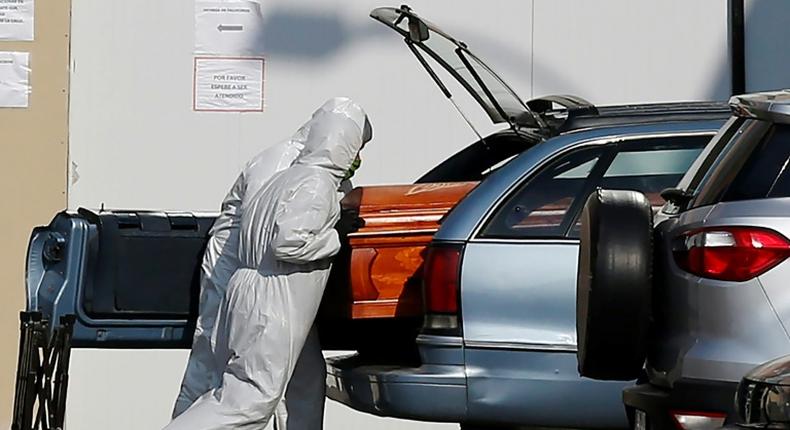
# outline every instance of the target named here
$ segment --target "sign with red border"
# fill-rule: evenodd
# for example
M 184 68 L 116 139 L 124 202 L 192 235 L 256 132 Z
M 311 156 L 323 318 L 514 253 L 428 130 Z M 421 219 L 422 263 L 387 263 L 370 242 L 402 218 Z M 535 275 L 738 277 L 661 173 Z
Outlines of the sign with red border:
M 264 79 L 265 61 L 263 57 L 239 57 L 199 56 L 194 58 L 193 77 L 193 110 L 200 112 L 264 112 Z

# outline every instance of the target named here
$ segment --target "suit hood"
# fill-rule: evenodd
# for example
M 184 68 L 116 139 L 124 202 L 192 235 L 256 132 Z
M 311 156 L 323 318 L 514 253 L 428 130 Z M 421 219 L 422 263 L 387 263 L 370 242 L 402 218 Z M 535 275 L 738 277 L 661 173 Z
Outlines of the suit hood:
M 325 169 L 340 181 L 351 166 L 363 144 L 363 133 L 367 119 L 367 115 L 361 106 L 348 98 L 342 97 L 337 97 L 329 100 L 316 111 L 310 121 L 302 127 L 307 133 L 301 153 L 294 164 L 316 167 Z

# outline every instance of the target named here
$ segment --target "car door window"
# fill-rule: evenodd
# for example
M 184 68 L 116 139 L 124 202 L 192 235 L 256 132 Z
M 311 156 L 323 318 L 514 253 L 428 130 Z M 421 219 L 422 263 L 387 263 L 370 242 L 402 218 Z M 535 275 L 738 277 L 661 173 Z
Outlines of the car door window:
M 613 160 L 606 170 L 598 186 L 603 189 L 626 190 L 638 191 L 644 194 L 648 199 L 655 213 L 666 203 L 660 195 L 663 190 L 676 187 L 679 182 L 687 171 L 696 160 L 710 136 L 705 135 L 662 138 L 654 138 L 630 142 L 620 147 Z M 570 237 L 579 238 L 580 226 L 580 214 L 569 233 Z
M 532 238 L 563 237 L 569 221 L 572 216 L 571 209 L 588 187 L 589 181 L 598 166 L 602 151 L 601 147 L 570 153 L 550 165 L 524 184 L 500 206 L 483 230 L 481 237 L 490 238 L 507 238 L 511 239 Z
M 639 191 L 645 194 L 653 207 L 658 209 L 665 203 L 660 195 L 663 190 L 676 186 L 682 177 L 700 153 L 702 148 L 697 148 L 684 148 L 637 151 L 623 151 L 618 153 L 604 175 L 600 185 L 603 189 L 622 189 Z

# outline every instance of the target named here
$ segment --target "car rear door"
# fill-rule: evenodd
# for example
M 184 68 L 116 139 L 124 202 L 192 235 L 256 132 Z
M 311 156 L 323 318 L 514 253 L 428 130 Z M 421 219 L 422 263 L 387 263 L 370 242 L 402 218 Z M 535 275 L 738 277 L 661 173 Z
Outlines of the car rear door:
M 623 384 L 584 380 L 578 375 L 576 359 L 575 293 L 579 222 L 578 216 L 586 198 L 596 187 L 633 189 L 645 192 L 656 207 L 661 205 L 660 191 L 677 183 L 713 134 L 709 133 L 692 133 L 685 135 L 634 136 L 588 143 L 554 158 L 533 174 L 528 176 L 500 201 L 466 246 L 462 262 L 461 301 L 468 384 L 469 413 L 472 418 L 515 413 L 507 421 L 562 426 L 619 426 L 625 423 L 619 398 Z M 585 415 L 576 417 L 572 412 L 560 414 L 545 405 L 552 404 L 585 404 Z
M 36 228 L 31 235 L 27 259 L 27 310 L 40 312 L 51 321 L 58 321 L 61 315 L 76 314 L 73 340 L 73 346 L 106 348 L 111 347 L 188 347 L 191 343 L 198 300 L 200 265 L 208 232 L 214 220 L 214 215 L 133 211 L 105 211 L 97 212 L 81 209 L 77 212 L 59 213 L 48 226 Z

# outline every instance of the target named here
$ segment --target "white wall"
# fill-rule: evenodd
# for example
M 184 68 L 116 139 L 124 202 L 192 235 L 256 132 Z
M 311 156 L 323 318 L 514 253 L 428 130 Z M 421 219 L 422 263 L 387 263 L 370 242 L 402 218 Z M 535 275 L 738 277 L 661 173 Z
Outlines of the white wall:
M 266 53 L 266 112 L 249 114 L 191 112 L 193 25 L 193 1 L 134 0 L 73 0 L 70 123 L 70 170 L 69 206 L 185 210 L 215 210 L 243 162 L 263 147 L 289 135 L 325 98 L 336 95 L 351 95 L 367 108 L 375 128 L 375 140 L 364 152 L 364 163 L 356 183 L 386 183 L 410 181 L 451 153 L 476 139 L 410 54 L 398 36 L 366 16 L 374 6 L 391 5 L 377 0 L 267 0 L 263 2 Z M 723 98 L 727 95 L 726 12 L 722 0 L 656 2 L 625 0 L 586 2 L 563 0 L 504 0 L 496 1 L 412 0 L 414 9 L 465 41 L 526 99 L 534 94 L 576 93 L 598 103 Z M 84 430 L 157 428 L 167 421 L 186 357 L 185 351 L 74 351 L 68 413 L 69 427 Z M 425 429 L 433 427 L 363 416 L 330 402 L 326 429 L 401 428 Z M 494 129 L 468 99 L 459 99 L 484 134 Z
M 76 0 L 73 9 L 73 56 L 70 157 L 79 179 L 70 188 L 70 206 L 82 205 L 120 207 L 214 210 L 243 162 L 260 149 L 290 135 L 327 97 L 344 94 L 355 98 L 367 108 L 375 128 L 376 141 L 365 150 L 359 182 L 394 182 L 414 179 L 451 151 L 471 142 L 474 136 L 409 53 L 400 36 L 367 16 L 378 1 L 264 1 L 265 37 L 267 55 L 265 95 L 266 113 L 196 113 L 191 111 L 193 24 L 193 2 Z M 491 30 L 479 17 L 502 23 L 495 34 L 486 37 L 486 42 L 508 53 L 502 72 L 529 96 L 529 75 L 521 73 L 529 64 L 529 2 L 507 1 L 509 14 L 483 6 L 452 7 L 453 1 L 412 2 L 415 8 L 429 16 L 444 17 L 445 27 L 473 38 Z M 472 110 L 473 117 L 481 117 L 479 110 Z
M 579 95 L 597 104 L 659 101 L 727 99 L 730 89 L 729 54 L 727 42 L 727 15 L 726 0 L 685 1 L 611 0 L 588 2 L 569 0 L 539 0 L 535 2 L 534 33 L 533 92 L 537 95 L 556 93 L 570 93 Z
M 398 35 L 367 17 L 378 1 L 264 1 L 266 57 L 266 113 L 257 114 L 195 113 L 191 110 L 193 26 L 193 2 L 184 1 L 135 0 L 74 0 L 72 15 L 72 77 L 70 155 L 73 168 L 69 207 L 153 208 L 177 210 L 215 210 L 244 161 L 261 148 L 291 134 L 328 96 L 349 95 L 366 106 L 375 128 L 375 142 L 366 148 L 359 183 L 410 181 L 448 154 L 474 140 L 474 136 L 408 51 Z M 159 428 L 167 422 L 186 358 L 186 351 L 74 351 L 69 402 L 69 427 L 86 430 L 104 428 L 112 418 L 114 430 Z M 529 65 L 528 20 L 531 3 L 514 0 L 505 2 L 511 15 L 479 4 L 458 8 L 452 0 L 411 2 L 416 10 L 441 19 L 447 29 L 470 37 L 492 33 L 486 22 L 495 21 L 502 25 L 484 41 L 509 53 L 502 70 L 516 87 L 528 90 L 529 76 L 521 74 L 523 64 Z M 413 425 L 361 415 L 330 401 L 327 411 L 327 430 L 383 428 L 434 428 L 424 424 Z M 467 110 L 486 133 L 492 130 L 478 111 Z

